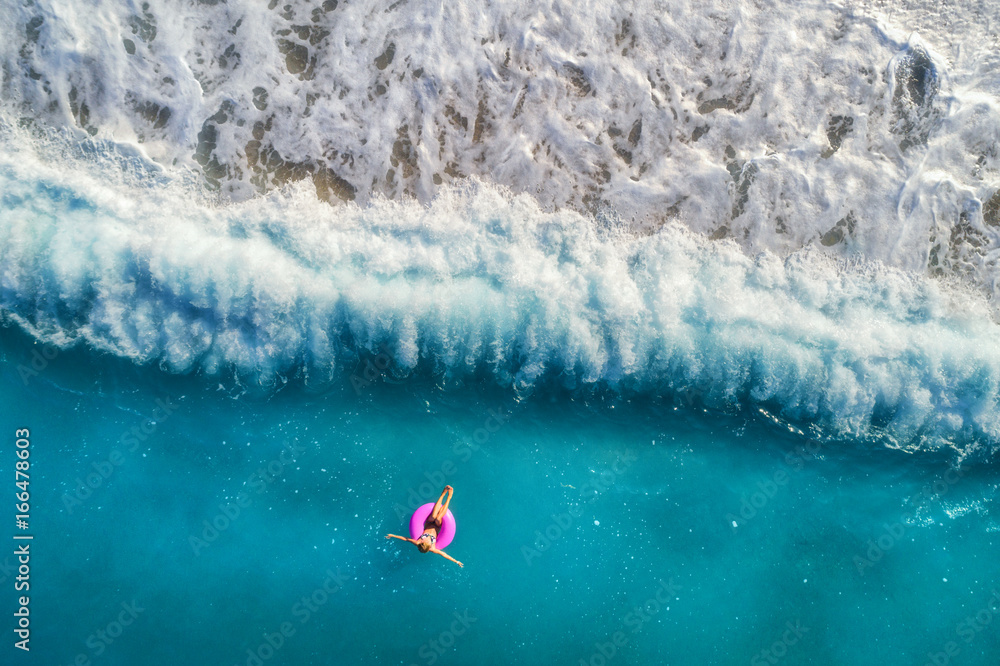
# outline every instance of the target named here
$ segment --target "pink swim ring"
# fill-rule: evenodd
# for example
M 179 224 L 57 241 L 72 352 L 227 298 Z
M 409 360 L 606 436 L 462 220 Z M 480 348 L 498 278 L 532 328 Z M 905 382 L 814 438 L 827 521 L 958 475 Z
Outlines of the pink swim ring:
M 450 544 L 455 536 L 457 525 L 454 517 L 450 509 L 446 513 L 442 521 L 442 526 L 438 529 L 438 533 L 436 538 L 435 547 L 442 550 Z M 425 522 L 433 510 L 435 503 L 428 503 L 419 507 L 413 514 L 410 519 L 409 528 L 411 538 L 416 539 L 424 532 L 424 526 Z

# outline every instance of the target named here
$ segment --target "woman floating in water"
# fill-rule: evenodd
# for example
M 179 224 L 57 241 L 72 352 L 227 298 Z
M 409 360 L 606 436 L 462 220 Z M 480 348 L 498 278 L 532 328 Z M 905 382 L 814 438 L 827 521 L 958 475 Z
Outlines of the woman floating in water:
M 448 508 L 453 494 L 453 488 L 447 484 L 435 504 L 426 504 L 416 510 L 410 524 L 410 534 L 417 538 L 409 538 L 388 533 L 385 538 L 395 538 L 414 543 L 422 553 L 432 552 L 440 555 L 464 568 L 464 565 L 436 547 L 439 540 L 442 548 L 447 546 L 454 536 L 456 524 L 453 516 Z M 421 530 L 422 519 L 422 533 L 416 536 Z

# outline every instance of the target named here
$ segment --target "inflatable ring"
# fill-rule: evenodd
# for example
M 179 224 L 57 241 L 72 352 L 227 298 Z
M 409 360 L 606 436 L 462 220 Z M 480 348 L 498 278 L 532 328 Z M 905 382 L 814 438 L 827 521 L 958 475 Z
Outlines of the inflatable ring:
M 455 519 L 450 509 L 446 513 L 442 521 L 442 525 L 438 532 L 434 546 L 439 549 L 443 549 L 451 543 L 455 535 L 457 526 Z M 414 512 L 410 520 L 409 527 L 411 538 L 416 539 L 424 532 L 424 526 L 425 522 L 433 510 L 435 503 L 429 503 L 421 506 Z

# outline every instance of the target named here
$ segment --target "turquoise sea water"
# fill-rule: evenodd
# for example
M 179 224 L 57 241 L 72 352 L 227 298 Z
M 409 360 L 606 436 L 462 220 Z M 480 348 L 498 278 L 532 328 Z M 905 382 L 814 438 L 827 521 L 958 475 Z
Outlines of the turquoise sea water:
M 995 613 L 1000 568 L 995 557 L 995 469 L 986 463 L 957 468 L 947 457 L 870 449 L 852 441 L 825 441 L 750 409 L 711 412 L 685 396 L 636 400 L 544 394 L 525 400 L 474 383 L 449 391 L 419 377 L 398 380 L 362 364 L 324 394 L 310 393 L 295 385 L 265 396 L 244 394 L 231 383 L 179 377 L 82 352 L 59 352 L 26 386 L 19 372 L 40 346 L 8 328 L 3 335 L 3 390 L 6 425 L 31 428 L 33 477 L 32 650 L 28 663 L 69 664 L 79 655 L 95 664 L 255 664 L 274 664 L 671 663 L 826 663 L 922 664 L 954 643 L 953 664 L 992 664 L 1000 648 Z M 397 513 L 435 496 L 444 482 L 454 486 L 458 536 L 448 550 L 464 568 L 382 536 L 407 529 Z M 12 447 L 7 445 L 2 474 L 9 477 Z

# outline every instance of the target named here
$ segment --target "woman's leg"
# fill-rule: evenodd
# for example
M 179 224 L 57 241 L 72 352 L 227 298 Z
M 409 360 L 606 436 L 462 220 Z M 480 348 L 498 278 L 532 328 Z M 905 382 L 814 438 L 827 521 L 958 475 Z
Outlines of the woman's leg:
M 447 485 L 436 503 L 429 517 L 434 523 L 440 526 L 443 519 L 447 512 L 453 492 L 453 488 L 449 485 Z M 445 495 L 447 495 L 447 499 L 445 499 Z

